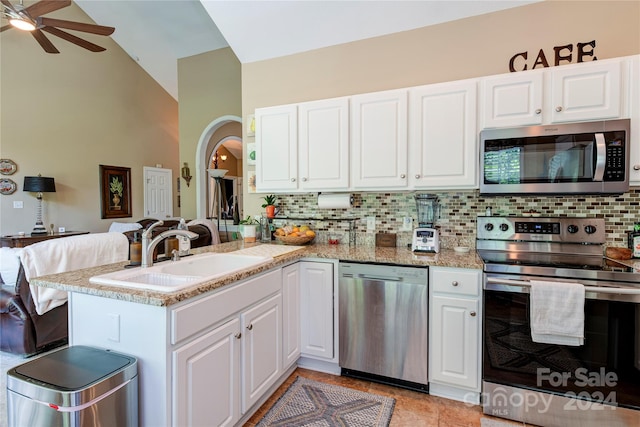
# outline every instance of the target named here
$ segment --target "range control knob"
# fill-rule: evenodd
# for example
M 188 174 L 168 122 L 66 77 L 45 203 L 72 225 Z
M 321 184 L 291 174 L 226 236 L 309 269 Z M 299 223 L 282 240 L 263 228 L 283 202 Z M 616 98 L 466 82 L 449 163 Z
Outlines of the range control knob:
M 493 224 L 489 223 L 486 223 L 484 227 L 486 231 L 492 231 L 494 227 Z
M 572 234 L 574 234 L 578 232 L 579 231 L 579 227 L 575 225 L 570 225 L 567 227 L 567 231 Z
M 500 230 L 504 232 L 508 230 L 509 228 L 508 224 L 504 223 L 502 223 L 502 225 L 501 223 L 499 227 L 500 229 Z
M 585 226 L 585 232 L 588 234 L 592 234 L 596 232 L 596 227 L 592 225 L 589 225 Z

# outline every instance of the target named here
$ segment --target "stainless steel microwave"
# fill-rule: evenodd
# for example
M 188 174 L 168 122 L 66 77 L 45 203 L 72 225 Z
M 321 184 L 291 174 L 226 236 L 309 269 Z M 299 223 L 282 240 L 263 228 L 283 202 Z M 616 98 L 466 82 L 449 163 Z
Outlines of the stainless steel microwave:
M 484 130 L 480 133 L 480 194 L 620 194 L 629 190 L 629 145 L 630 119 L 617 120 Z

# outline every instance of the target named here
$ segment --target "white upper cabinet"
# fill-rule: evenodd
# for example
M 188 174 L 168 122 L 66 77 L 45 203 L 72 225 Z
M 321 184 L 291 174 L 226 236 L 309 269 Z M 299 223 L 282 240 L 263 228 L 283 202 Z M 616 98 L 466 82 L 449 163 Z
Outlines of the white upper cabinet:
M 483 128 L 510 127 L 567 122 L 609 119 L 623 117 L 622 97 L 623 59 L 612 59 L 571 65 L 492 76 L 482 79 L 482 92 Z
M 538 71 L 530 71 L 489 77 L 482 80 L 483 90 L 483 128 L 511 127 L 542 124 L 543 92 L 543 73 Z
M 621 116 L 621 84 L 622 64 L 620 60 L 609 60 L 605 62 L 598 61 L 579 66 L 559 67 L 550 72 L 551 84 L 551 100 L 550 119 L 551 123 L 616 118 Z
M 298 163 L 297 110 L 297 105 L 285 105 L 276 107 L 260 108 L 255 110 L 256 130 L 256 190 L 262 192 L 280 190 L 297 190 Z
M 309 191 L 330 190 L 345 190 L 349 188 L 349 106 L 348 97 L 304 103 L 298 105 L 299 144 L 299 181 L 298 185 L 301 190 Z
M 359 95 L 351 97 L 351 121 L 352 189 L 357 190 L 386 189 L 406 188 L 407 184 L 407 159 L 408 151 L 407 128 L 407 90 L 395 90 Z
M 409 121 L 410 186 L 417 189 L 428 188 L 474 188 L 477 184 L 477 133 L 476 120 L 477 80 L 467 80 L 456 82 L 410 88 Z

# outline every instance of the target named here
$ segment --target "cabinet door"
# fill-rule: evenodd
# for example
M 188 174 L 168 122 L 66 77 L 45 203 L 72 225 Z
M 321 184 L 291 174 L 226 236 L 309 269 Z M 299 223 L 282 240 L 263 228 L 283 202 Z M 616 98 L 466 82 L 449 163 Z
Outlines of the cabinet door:
M 173 352 L 173 425 L 188 426 L 234 426 L 240 418 L 240 321 L 236 318 Z
M 283 331 L 282 335 L 283 341 L 283 371 L 296 362 L 300 356 L 301 351 L 300 316 L 300 286 L 299 263 L 297 263 L 283 268 L 283 283 L 282 287 L 283 305 L 282 309 L 283 317 Z
M 258 191 L 297 190 L 297 177 L 298 173 L 297 166 L 298 159 L 297 120 L 297 109 L 295 105 L 281 106 L 255 109 L 256 129 L 256 187 Z
M 407 187 L 407 155 L 408 149 L 407 132 L 407 90 L 396 90 L 355 96 L 351 97 L 351 106 L 352 182 L 354 189 L 369 189 L 402 188 Z
M 302 354 L 327 359 L 334 359 L 334 321 L 333 292 L 333 263 L 299 262 L 300 274 L 301 300 L 301 348 Z
M 619 118 L 621 111 L 621 74 L 622 68 L 621 61 L 608 61 L 604 63 L 596 62 L 567 68 L 561 67 L 556 68 L 551 71 L 551 122 L 566 122 L 613 118 Z
M 431 299 L 432 312 L 431 316 L 430 365 L 430 381 L 465 387 L 474 390 L 479 389 L 479 358 L 481 357 L 479 349 L 480 323 L 478 310 L 480 302 L 476 299 L 457 298 L 439 295 L 433 295 Z
M 341 190 L 349 188 L 349 114 L 347 98 L 339 98 L 299 104 L 298 109 L 299 139 L 299 189 L 310 191 L 317 190 Z
M 630 185 L 635 186 L 640 186 L 640 55 L 636 55 L 631 59 L 630 70 L 630 102 L 631 134 L 629 139 L 630 147 L 630 159 L 629 163 L 630 177 Z
M 278 294 L 248 310 L 241 315 L 241 322 L 243 334 L 243 348 L 242 352 L 243 366 L 243 379 L 242 410 L 243 414 L 262 397 L 280 376 L 282 363 L 281 310 L 281 293 Z
M 520 73 L 506 74 L 486 78 L 482 80 L 483 91 L 483 128 L 510 127 L 541 124 L 543 120 L 542 114 L 543 104 L 543 76 L 542 71 L 529 71 Z
M 476 80 L 416 87 L 410 90 L 410 172 L 410 183 L 415 188 L 473 188 L 477 186 L 476 109 Z

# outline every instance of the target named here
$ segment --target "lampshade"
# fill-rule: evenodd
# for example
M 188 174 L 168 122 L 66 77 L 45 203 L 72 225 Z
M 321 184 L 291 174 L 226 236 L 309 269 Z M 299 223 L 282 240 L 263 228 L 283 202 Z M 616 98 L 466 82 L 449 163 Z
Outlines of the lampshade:
M 23 191 L 34 192 L 56 192 L 54 178 L 50 177 L 34 176 L 26 176 L 24 178 Z

